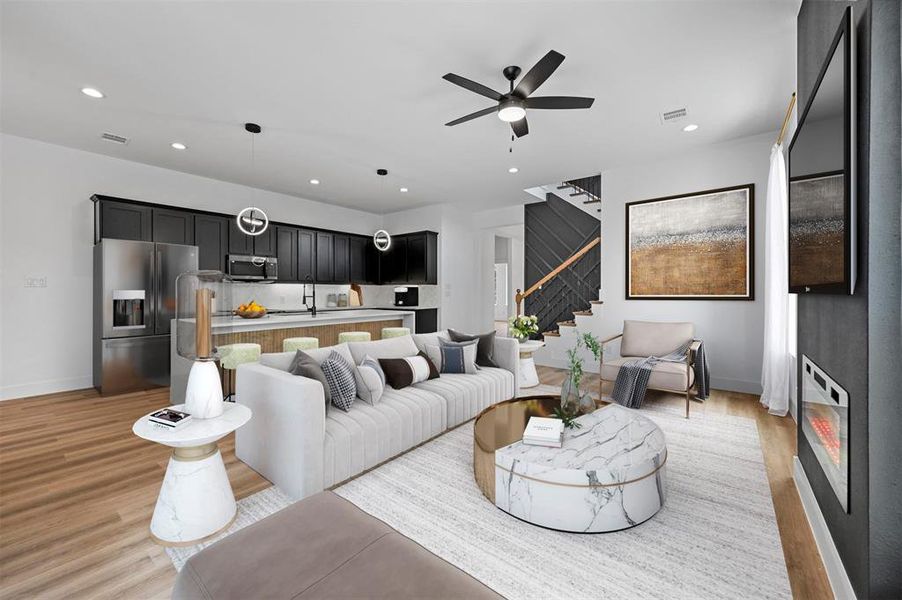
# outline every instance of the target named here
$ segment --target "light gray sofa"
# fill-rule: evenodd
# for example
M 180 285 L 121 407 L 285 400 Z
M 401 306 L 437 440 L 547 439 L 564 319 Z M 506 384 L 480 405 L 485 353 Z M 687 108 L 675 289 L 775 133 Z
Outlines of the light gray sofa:
M 476 375 L 449 374 L 399 390 L 387 386 L 381 400 L 374 406 L 357 399 L 348 413 L 331 406 L 326 413 L 322 386 L 318 381 L 290 374 L 287 370 L 295 352 L 262 354 L 260 362 L 241 365 L 237 371 L 237 401 L 253 410 L 253 418 L 235 433 L 237 457 L 272 482 L 294 499 L 300 499 L 334 486 L 472 418 L 488 406 L 513 397 L 517 394 L 519 361 L 518 342 L 509 338 L 496 338 L 494 357 L 500 368 L 481 368 Z M 397 358 L 415 355 L 428 344 L 437 344 L 440 332 L 368 342 L 353 342 L 307 352 L 321 363 L 333 348 L 358 365 L 367 354 L 377 358 Z

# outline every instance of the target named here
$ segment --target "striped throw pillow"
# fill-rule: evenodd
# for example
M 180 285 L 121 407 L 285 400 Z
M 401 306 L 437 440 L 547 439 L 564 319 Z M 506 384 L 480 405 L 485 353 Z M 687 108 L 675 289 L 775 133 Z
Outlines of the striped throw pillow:
M 333 350 L 321 365 L 324 374 L 330 391 L 332 404 L 345 412 L 349 412 L 357 393 L 357 388 L 353 368 L 342 355 Z

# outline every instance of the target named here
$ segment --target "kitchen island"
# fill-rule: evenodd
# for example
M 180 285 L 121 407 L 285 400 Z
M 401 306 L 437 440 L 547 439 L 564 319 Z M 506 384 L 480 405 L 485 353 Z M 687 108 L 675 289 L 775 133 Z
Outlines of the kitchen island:
M 415 331 L 415 314 L 411 311 L 369 309 L 327 311 L 318 311 L 316 317 L 308 313 L 267 315 L 257 319 L 245 319 L 238 317 L 215 317 L 212 322 L 214 346 L 236 343 L 259 343 L 263 353 L 282 352 L 282 339 L 293 337 L 317 337 L 321 347 L 337 344 L 339 333 L 350 331 L 368 331 L 374 340 L 380 339 L 382 328 L 403 326 Z M 171 335 L 171 369 L 170 398 L 172 405 L 184 402 L 188 375 L 192 362 L 179 356 L 177 352 L 177 335 Z M 172 320 L 172 332 L 178 332 L 177 321 Z

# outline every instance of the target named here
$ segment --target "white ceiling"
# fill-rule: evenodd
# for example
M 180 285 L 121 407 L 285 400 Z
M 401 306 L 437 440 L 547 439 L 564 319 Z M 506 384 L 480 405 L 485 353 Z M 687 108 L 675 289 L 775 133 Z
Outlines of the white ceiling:
M 796 0 L 611 2 L 505 2 L 495 0 L 478 2 L 55 2 L 3 2 L 0 127 L 4 132 L 191 173 L 381 213 L 440 202 L 456 202 L 468 211 L 529 201 L 524 188 L 595 173 L 614 166 L 679 153 L 690 148 L 777 129 L 794 85 Z M 509 128 L 492 114 L 449 129 L 444 122 L 490 105 L 490 101 L 440 79 L 449 70 L 504 92 L 503 66 L 514 63 L 526 70 L 552 47 L 568 57 L 536 94 L 595 96 L 591 110 L 529 112 L 530 134 L 517 142 L 509 155 Z M 700 128 L 690 135 L 659 123 L 658 112 L 686 105 Z M 257 169 L 251 170 L 245 121 L 259 122 L 265 130 L 257 139 Z M 123 147 L 98 139 L 104 130 L 132 138 Z M 91 100 L 78 91 L 92 85 L 108 95 L 104 100 Z M 189 150 L 177 153 L 168 146 L 173 140 L 187 143 Z M 391 173 L 384 181 L 373 172 L 386 167 Z M 521 170 L 514 176 L 506 171 L 514 164 Z M 323 181 L 317 188 L 307 182 L 313 177 Z

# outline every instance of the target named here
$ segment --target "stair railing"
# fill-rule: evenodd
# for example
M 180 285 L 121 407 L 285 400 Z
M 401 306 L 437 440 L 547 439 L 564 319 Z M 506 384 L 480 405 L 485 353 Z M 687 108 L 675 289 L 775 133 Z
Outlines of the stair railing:
M 601 243 L 601 236 L 595 238 L 543 277 L 524 292 L 519 289 L 516 290 L 515 300 L 516 306 L 516 315 L 520 317 L 521 313 L 522 300 L 534 293 L 549 281 L 557 276 L 563 271 L 577 261 L 590 250 Z

